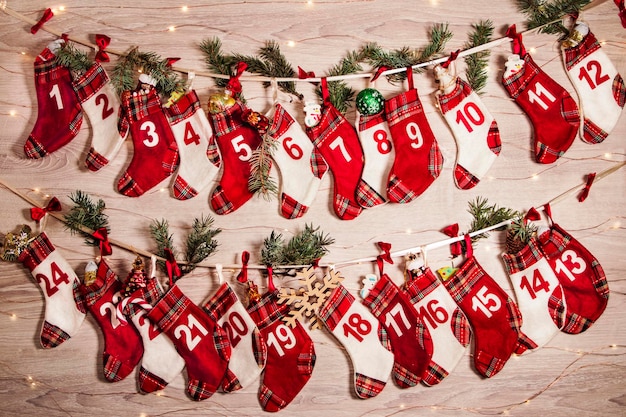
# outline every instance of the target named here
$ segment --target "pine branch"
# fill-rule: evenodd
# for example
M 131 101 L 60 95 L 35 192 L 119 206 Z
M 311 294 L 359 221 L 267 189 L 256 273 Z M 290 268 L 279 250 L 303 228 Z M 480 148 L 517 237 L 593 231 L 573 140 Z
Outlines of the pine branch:
M 58 64 L 67 67 L 75 78 L 85 73 L 94 63 L 94 61 L 88 57 L 87 53 L 84 52 L 75 47 L 73 43 L 67 41 L 64 46 L 57 51 L 56 56 L 56 60 Z
M 468 211 L 473 217 L 470 227 L 467 233 L 469 233 L 492 226 L 501 222 L 512 219 L 520 213 L 509 208 L 499 207 L 496 205 L 489 205 L 488 200 L 479 196 L 478 196 L 475 201 L 470 201 Z M 480 239 L 488 237 L 489 233 L 483 233 L 472 237 L 472 242 L 478 241 Z M 504 227 L 496 230 L 501 230 L 507 227 Z
M 261 260 L 262 264 L 271 266 L 280 265 L 283 261 L 283 246 L 284 242 L 283 239 L 282 234 L 278 234 L 272 231 L 270 236 L 264 239 L 263 246 L 261 253 Z
M 266 133 L 262 135 L 262 141 L 259 147 L 253 151 L 249 161 L 250 167 L 250 175 L 248 179 L 248 189 L 251 193 L 260 194 L 266 201 L 271 201 L 272 197 L 278 195 L 278 185 L 275 180 L 270 174 L 271 164 L 272 166 L 271 158 L 276 148 L 277 144 L 270 135 Z
M 344 81 L 333 81 L 328 83 L 329 98 L 331 102 L 341 113 L 345 113 L 348 109 L 350 105 L 350 101 L 354 100 L 355 91 Z M 357 51 L 350 51 L 345 57 L 341 59 L 340 63 L 335 65 L 327 72 L 326 76 L 334 76 L 351 74 L 362 71 L 362 66 L 358 63 L 363 60 L 363 56 Z M 322 98 L 321 86 L 316 89 L 317 96 Z
M 218 242 L 214 237 L 222 231 L 218 228 L 213 228 L 214 219 L 210 215 L 206 217 L 195 218 L 192 226 L 192 230 L 187 237 L 185 255 L 185 259 L 188 264 L 181 266 L 181 271 L 183 275 L 188 273 L 195 269 L 196 265 L 211 255 L 217 250 Z
M 561 22 L 561 18 L 567 14 L 579 12 L 585 6 L 591 2 L 590 0 L 516 0 L 517 6 L 520 11 L 527 16 L 526 28 L 532 29 L 556 20 L 557 22 L 548 25 L 540 29 L 540 32 L 551 34 L 557 34 L 566 35 L 569 31 Z
M 419 54 L 416 60 L 416 63 L 421 63 L 429 61 L 433 59 L 438 55 L 442 54 L 448 41 L 453 37 L 453 33 L 448 29 L 448 23 L 441 23 L 433 25 L 430 35 L 431 41 Z
M 85 227 L 95 231 L 103 227 L 109 232 L 110 228 L 108 222 L 108 216 L 104 214 L 105 204 L 103 200 L 99 199 L 97 203 L 93 202 L 88 194 L 80 190 L 77 190 L 69 196 L 69 197 L 75 205 L 70 210 L 64 217 L 65 218 L 66 228 L 70 230 L 73 235 L 76 231 L 84 236 L 86 245 L 98 246 L 99 242 L 89 234 L 82 231 L 81 228 Z
M 158 257 L 162 258 L 166 258 L 165 249 L 170 249 L 175 256 L 176 252 L 174 250 L 173 240 L 173 236 L 169 232 L 169 222 L 165 219 L 159 220 L 154 220 L 150 226 L 150 232 L 157 245 L 157 250 L 155 253 Z M 159 266 L 162 270 L 166 271 L 165 262 L 161 261 L 158 261 Z
M 174 92 L 183 92 L 185 88 L 185 83 L 170 67 L 167 59 L 163 59 L 154 52 L 141 52 L 135 47 L 125 56 L 120 59 L 112 71 L 111 80 L 119 95 L 124 91 L 128 91 L 134 89 L 136 80 L 135 76 L 139 72 L 146 73 L 155 79 L 157 83 L 155 87 L 159 92 L 165 96 L 169 96 Z
M 296 72 L 283 54 L 282 54 L 278 43 L 274 41 L 266 41 L 266 43 L 259 51 L 260 58 L 265 61 L 268 68 L 267 72 L 261 74 L 266 76 L 280 78 L 289 78 L 297 76 Z M 279 82 L 278 85 L 281 90 L 289 94 L 295 95 L 298 99 L 302 100 L 303 95 L 296 90 L 296 82 Z M 264 83 L 267 88 L 270 83 Z
M 301 232 L 296 234 L 285 244 L 281 234 L 276 234 L 273 230 L 269 237 L 264 240 L 264 245 L 261 252 L 261 260 L 263 264 L 275 267 L 282 265 L 310 265 L 323 256 L 328 252 L 327 246 L 335 243 L 334 239 L 320 231 L 319 227 L 315 228 L 311 225 L 305 225 L 305 229 Z
M 213 38 L 207 39 L 201 42 L 200 49 L 206 54 L 205 61 L 209 70 L 214 73 L 227 75 L 231 75 L 231 67 L 240 61 L 235 57 L 231 55 L 225 55 L 222 51 L 221 39 L 214 37 Z M 217 86 L 223 88 L 228 84 L 228 79 L 214 78 L 214 81 Z
M 490 55 L 490 50 L 489 49 L 466 56 L 464 59 L 467 65 L 466 73 L 468 82 L 474 91 L 481 95 L 487 83 L 487 71 L 488 59 Z M 468 36 L 468 41 L 464 47 L 466 49 L 473 48 L 484 44 L 490 42 L 494 30 L 494 26 L 492 20 L 481 20 L 476 24 L 472 24 L 473 31 Z

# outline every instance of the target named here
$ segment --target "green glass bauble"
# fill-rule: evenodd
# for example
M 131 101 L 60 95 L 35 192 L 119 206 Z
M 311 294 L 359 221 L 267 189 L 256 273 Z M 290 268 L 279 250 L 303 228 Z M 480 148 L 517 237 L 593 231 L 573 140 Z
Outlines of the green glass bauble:
M 384 108 L 384 99 L 382 95 L 378 90 L 371 88 L 366 88 L 360 92 L 357 96 L 356 101 L 356 105 L 357 109 L 361 115 L 373 115 L 381 112 Z

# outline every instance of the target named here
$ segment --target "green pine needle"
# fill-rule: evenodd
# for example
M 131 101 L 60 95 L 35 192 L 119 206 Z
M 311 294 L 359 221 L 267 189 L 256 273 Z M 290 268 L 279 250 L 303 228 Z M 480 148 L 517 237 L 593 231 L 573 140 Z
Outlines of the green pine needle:
M 512 219 L 520 213 L 511 209 L 489 204 L 487 199 L 479 196 L 474 201 L 470 201 L 468 211 L 473 217 L 470 227 L 467 233 L 469 233 L 492 226 L 501 222 Z M 483 233 L 472 237 L 472 242 L 488 237 L 489 233 Z M 506 226 L 503 227 L 496 230 L 501 230 L 506 228 Z
M 85 243 L 94 246 L 98 246 L 99 242 L 88 233 L 82 231 L 83 227 L 95 231 L 105 226 L 108 233 L 110 229 L 108 222 L 108 216 L 104 214 L 105 204 L 101 198 L 95 204 L 88 194 L 80 190 L 77 190 L 69 196 L 69 197 L 75 205 L 70 210 L 64 217 L 65 218 L 66 228 L 70 230 L 73 235 L 76 231 L 85 237 Z
M 319 227 L 313 227 L 313 225 L 305 225 L 305 229 L 301 232 L 296 234 L 285 244 L 283 237 L 273 231 L 269 237 L 264 240 L 264 244 L 261 253 L 261 262 L 266 265 L 274 267 L 284 265 L 311 265 L 316 260 L 328 253 L 327 247 L 335 242 L 333 238 L 319 230 Z
M 150 226 L 150 232 L 157 245 L 157 251 L 154 253 L 159 257 L 166 258 L 165 249 L 170 249 L 175 256 L 176 252 L 174 250 L 173 240 L 173 236 L 169 232 L 169 222 L 165 219 L 159 220 L 154 220 Z M 159 261 L 158 263 L 161 269 L 165 271 L 165 262 Z
M 217 37 L 203 40 L 199 46 L 205 54 L 205 62 L 209 70 L 214 73 L 227 75 L 231 75 L 231 69 L 239 60 L 235 57 L 231 55 L 225 55 L 222 50 L 221 40 Z M 214 81 L 217 86 L 223 88 L 228 84 L 228 79 L 218 78 L 214 78 Z
M 168 64 L 168 60 L 162 58 L 154 52 L 141 52 L 135 47 L 125 56 L 120 59 L 112 71 L 111 80 L 119 95 L 124 91 L 134 90 L 136 81 L 136 75 L 138 71 L 149 75 L 155 79 L 157 83 L 155 87 L 159 92 L 165 96 L 169 96 L 174 92 L 183 92 L 185 89 L 185 82 L 171 68 Z
M 195 269 L 197 264 L 216 252 L 218 246 L 218 242 L 214 237 L 221 232 L 220 228 L 213 228 L 214 219 L 210 216 L 205 217 L 202 215 L 199 219 L 195 217 L 192 227 L 192 229 L 187 238 L 186 244 L 185 259 L 188 264 L 181 267 L 181 271 L 183 275 L 190 272 Z
M 57 51 L 56 56 L 56 60 L 58 64 L 66 67 L 70 70 L 74 77 L 84 74 L 95 62 L 86 55 L 88 54 L 76 48 L 74 44 L 70 42 L 66 42 L 64 46 Z
M 527 16 L 527 20 L 526 25 L 529 30 L 556 21 L 540 29 L 541 33 L 567 35 L 569 31 L 561 22 L 562 17 L 568 14 L 578 12 L 585 6 L 592 2 L 590 0 L 516 0 L 517 5 L 519 10 Z
M 487 71 L 488 59 L 490 55 L 490 50 L 488 49 L 467 56 L 464 58 L 467 65 L 467 69 L 466 73 L 468 82 L 474 91 L 481 94 L 487 83 Z M 472 24 L 473 29 L 468 36 L 468 41 L 463 48 L 467 49 L 473 48 L 484 44 L 490 42 L 494 30 L 494 26 L 492 20 L 481 20 L 476 24 Z
M 275 180 L 270 174 L 271 165 L 272 165 L 271 159 L 277 146 L 277 142 L 268 134 L 264 134 L 262 138 L 262 142 L 260 146 L 253 151 L 249 161 L 250 167 L 250 175 L 248 179 L 248 190 L 252 193 L 261 195 L 267 201 L 271 201 L 273 197 L 278 195 L 278 185 Z

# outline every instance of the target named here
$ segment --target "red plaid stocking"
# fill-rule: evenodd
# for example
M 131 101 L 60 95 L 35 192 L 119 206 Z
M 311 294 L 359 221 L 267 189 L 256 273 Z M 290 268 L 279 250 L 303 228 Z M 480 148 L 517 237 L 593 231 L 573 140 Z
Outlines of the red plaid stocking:
M 466 238 L 466 245 L 468 249 L 467 258 L 456 274 L 444 281 L 444 285 L 452 297 L 463 311 L 472 326 L 474 337 L 474 364 L 477 371 L 485 377 L 491 377 L 497 374 L 504 366 L 513 352 L 521 355 L 526 349 L 536 347 L 520 330 L 522 323 L 522 317 L 517 307 L 513 301 L 495 281 L 481 267 L 473 255 L 469 238 Z
M 249 386 L 261 373 L 265 365 L 267 357 L 267 349 L 265 341 L 255 323 L 235 293 L 227 283 L 223 283 L 203 307 L 206 313 L 226 331 L 231 345 L 231 355 L 227 372 L 222 383 L 222 387 L 225 392 L 231 392 Z
M 443 164 L 443 158 L 435 137 L 430 127 L 417 91 L 414 87 L 412 69 L 407 69 L 407 75 L 409 90 L 386 101 L 385 106 L 386 115 L 395 151 L 395 157 L 388 180 L 387 191 L 389 201 L 396 203 L 408 203 L 422 194 L 439 175 Z
M 55 52 L 64 41 L 58 39 L 47 46 L 37 57 L 34 63 L 35 85 L 38 107 L 38 115 L 37 120 L 24 146 L 25 155 L 29 158 L 41 158 L 57 150 L 71 141 L 79 132 L 82 122 L 82 111 L 76 94 L 72 87 L 70 71 L 57 63 Z
M 378 395 L 384 388 L 394 366 L 394 356 L 385 330 L 381 324 L 363 304 L 355 302 L 354 298 L 343 285 L 339 285 L 331 294 L 320 310 L 318 317 L 346 349 L 351 359 L 354 370 L 354 381 L 356 394 L 361 398 L 369 398 Z
M 73 82 L 73 87 L 78 97 L 82 109 L 89 120 L 92 128 L 92 137 L 91 146 L 85 161 L 86 167 L 92 171 L 97 171 L 106 165 L 118 152 L 126 137 L 120 134 L 118 127 L 121 106 L 120 100 L 114 89 L 104 68 L 97 62 L 80 77 Z
M 371 196 L 367 193 L 356 193 L 357 201 L 363 208 L 370 208 L 385 202 L 387 197 L 387 183 L 390 170 L 394 160 L 395 153 L 392 145 L 391 136 L 384 112 L 372 115 L 360 115 L 357 110 L 357 116 L 356 125 L 359 138 L 364 154 L 364 163 L 363 172 L 361 178 L 362 183 L 368 184 L 372 191 Z
M 156 304 L 148 314 L 148 319 L 157 325 L 172 341 L 177 350 L 185 362 L 188 376 L 188 384 L 187 391 L 194 400 L 200 401 L 208 398 L 219 388 L 220 384 L 226 373 L 231 349 L 228 338 L 223 329 L 216 324 L 205 312 L 182 293 L 178 286 L 174 285 Z
M 165 110 L 180 154 L 180 166 L 173 185 L 173 192 L 176 199 L 185 200 L 194 197 L 206 186 L 211 182 L 218 173 L 220 161 L 212 136 L 212 130 L 206 115 L 201 109 L 201 105 L 196 93 L 193 89 Z
M 534 132 L 534 153 L 537 162 L 546 164 L 554 162 L 567 151 L 576 137 L 580 123 L 580 117 L 576 103 L 567 91 L 545 73 L 525 50 L 521 40 L 521 34 L 515 33 L 515 27 L 511 26 L 508 33 L 513 39 L 513 50 L 516 55 L 510 56 L 507 64 L 507 68 L 515 62 L 522 67 L 516 72 L 508 76 L 506 71 L 501 82 L 509 94 L 529 117 L 532 123 Z
M 552 220 L 550 206 L 546 204 L 545 209 L 551 224 L 551 228 L 540 235 L 538 239 L 540 248 L 557 277 L 563 289 L 567 315 L 565 325 L 561 330 L 567 333 L 577 334 L 586 330 L 599 318 L 604 311 L 608 302 L 609 294 L 609 288 L 604 271 L 598 260 L 580 243 Z
M 307 128 L 307 134 L 328 165 L 333 174 L 334 182 L 334 198 L 333 205 L 336 215 L 343 220 L 350 220 L 355 218 L 361 213 L 362 209 L 357 202 L 356 194 L 360 194 L 359 200 L 377 199 L 375 191 L 361 181 L 364 163 L 363 158 L 363 152 L 356 131 L 336 108 L 331 104 L 325 79 L 322 78 L 322 90 L 324 97 L 324 104 L 320 121 L 316 126 Z
M 313 342 L 303 326 L 298 321 L 293 329 L 282 322 L 289 308 L 286 304 L 278 304 L 278 291 L 274 290 L 263 294 L 258 301 L 251 303 L 247 309 L 267 344 L 267 358 L 258 397 L 263 410 L 273 412 L 283 409 L 291 402 L 307 383 L 311 376 L 315 364 L 316 356 Z
M 211 206 L 216 213 L 221 215 L 230 213 L 236 210 L 249 200 L 253 194 L 248 189 L 248 180 L 250 176 L 250 159 L 254 150 L 258 148 L 262 140 L 257 130 L 242 121 L 242 114 L 246 107 L 241 103 L 237 102 L 231 107 L 222 112 L 209 114 L 216 140 L 222 159 L 222 175 L 219 183 L 213 191 L 210 198 Z
M 144 350 L 141 339 L 136 329 L 132 326 L 120 321 L 116 313 L 116 305 L 121 299 L 122 284 L 103 258 L 100 259 L 96 275 L 96 281 L 90 285 L 81 284 L 79 288 L 84 298 L 87 310 L 92 314 L 102 331 L 104 338 L 104 349 L 103 354 L 104 376 L 107 381 L 112 382 L 120 381 L 130 374 L 141 359 Z
M 568 75 L 578 94 L 583 121 L 581 134 L 583 141 L 592 144 L 602 142 L 616 125 L 626 101 L 626 89 L 623 79 L 609 58 L 602 49 L 597 39 L 585 23 L 580 22 L 575 26 L 574 31 L 583 36 L 582 40 L 574 46 L 568 47 L 565 41 L 562 46 L 564 63 Z
M 75 273 L 69 264 L 55 248 L 49 240 L 46 234 L 42 232 L 27 247 L 20 255 L 18 260 L 26 266 L 39 285 L 43 293 L 45 301 L 45 311 L 40 340 L 43 348 L 53 348 L 67 340 L 77 332 L 85 317 L 84 303 L 75 301 L 81 296 L 78 290 L 79 281 Z
M 280 104 L 276 104 L 272 124 L 268 133 L 278 144 L 272 156 L 280 171 L 281 177 L 281 213 L 285 218 L 292 219 L 300 217 L 304 215 L 315 198 L 322 179 L 328 168 L 324 160 L 315 149 L 302 128 Z
M 421 320 L 427 327 L 432 338 L 433 347 L 432 358 L 428 367 L 422 378 L 423 383 L 430 386 L 437 384 L 454 369 L 463 356 L 470 342 L 471 330 L 469 323 L 465 315 L 456 304 L 444 287 L 429 268 L 425 268 L 409 271 L 410 277 L 402 289 L 409 298 Z
M 449 86 L 451 91 L 445 91 L 437 96 L 439 107 L 456 140 L 457 146 L 457 157 L 454 172 L 454 176 L 457 187 L 461 189 L 470 189 L 477 185 L 495 161 L 501 150 L 501 142 L 498 127 L 496 121 L 482 101 L 466 82 L 455 76 L 455 81 Z M 436 66 L 436 70 L 442 67 Z
M 130 164 L 118 182 L 118 189 L 120 193 L 132 197 L 138 197 L 157 185 L 171 175 L 175 169 L 178 162 L 178 155 L 176 143 L 173 134 L 161 105 L 157 90 L 150 86 L 147 92 L 139 88 L 134 91 L 124 91 L 121 96 L 122 116 L 120 123 L 120 129 L 123 133 L 129 130 L 132 136 L 134 149 L 133 156 Z
M 151 322 L 147 317 L 148 313 L 161 297 L 163 292 L 154 276 L 147 280 L 145 287 L 137 289 L 120 303 L 123 315 L 131 319 L 133 324 L 141 336 L 144 350 L 138 377 L 139 388 L 144 392 L 152 392 L 163 389 L 177 376 L 182 372 L 185 362 L 176 349 L 171 339 L 166 336 L 157 325 Z
M 502 254 L 506 269 L 515 292 L 518 306 L 524 319 L 521 329 L 538 347 L 543 346 L 557 334 L 566 321 L 565 315 L 566 311 L 565 302 L 563 298 L 563 290 L 557 278 L 546 259 L 541 252 L 535 238 L 531 238 L 527 246 L 515 254 Z
M 424 324 L 411 304 L 410 300 L 399 289 L 386 274 L 382 274 L 363 302 L 372 312 L 375 317 L 381 322 L 388 335 L 394 356 L 393 377 L 399 387 L 405 388 L 417 385 L 427 371 L 431 364 L 431 358 L 433 351 L 433 345 L 429 330 Z

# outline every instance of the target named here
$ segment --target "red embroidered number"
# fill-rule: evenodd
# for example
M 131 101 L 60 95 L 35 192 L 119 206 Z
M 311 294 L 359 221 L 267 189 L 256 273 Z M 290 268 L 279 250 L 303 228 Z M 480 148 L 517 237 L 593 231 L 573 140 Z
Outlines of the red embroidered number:
M 234 311 L 229 314 L 226 322 L 225 320 L 222 326 L 226 331 L 229 339 L 231 343 L 231 347 L 235 348 L 240 341 L 242 336 L 246 335 L 248 331 L 247 325 L 244 320 L 238 312 Z
M 372 328 L 371 324 L 367 321 L 362 318 L 359 314 L 353 312 L 348 319 L 348 323 L 343 324 L 344 335 L 348 338 L 351 334 L 355 338 L 360 342 L 363 342 L 363 337 L 371 332 Z
M 184 137 L 184 141 L 185 145 L 189 145 L 193 144 L 198 145 L 200 144 L 200 138 L 193 128 L 193 127 L 190 122 L 186 122 L 185 127 Z
M 470 133 L 473 131 L 473 127 L 470 125 L 479 126 L 485 121 L 484 115 L 478 106 L 473 102 L 469 102 L 461 109 L 457 110 L 456 117 L 456 124 L 463 124 L 468 132 Z
M 114 111 L 113 107 L 109 107 L 109 101 L 107 95 L 103 93 L 102 93 L 97 96 L 96 95 L 95 102 L 96 106 L 98 106 L 102 103 L 103 106 L 102 111 L 102 120 L 106 119 L 114 113 Z
M 69 279 L 68 274 L 61 270 L 59 266 L 54 262 L 52 262 L 50 268 L 51 266 L 51 280 L 46 275 L 39 273 L 35 277 L 38 283 L 44 282 L 45 290 L 47 296 L 50 297 L 55 294 L 58 290 L 58 285 L 64 283 L 69 284 Z
M 523 276 L 520 284 L 520 288 L 527 290 L 532 299 L 536 299 L 536 292 L 543 290 L 544 291 L 549 292 L 550 288 L 549 284 L 542 276 L 539 270 L 535 269 L 533 273 L 533 278 L 532 287 L 530 284 L 527 276 Z
M 391 150 L 391 146 L 392 148 L 391 142 L 388 138 L 387 132 L 383 130 L 377 130 L 372 137 L 377 144 L 377 149 L 380 154 L 388 154 Z
M 290 143 L 294 140 L 293 139 L 292 137 L 287 137 L 283 140 L 282 144 L 283 148 L 292 159 L 297 160 L 301 159 L 303 155 L 303 151 L 301 147 L 296 144 L 292 144 Z
M 423 305 L 418 309 L 418 313 L 421 319 L 429 324 L 431 328 L 436 329 L 438 326 L 438 324 L 442 324 L 448 321 L 448 314 L 446 310 L 442 307 L 437 307 L 439 300 L 433 299 L 428 302 L 424 307 Z
M 586 67 L 581 67 L 579 73 L 578 78 L 587 82 L 592 90 L 596 88 L 599 85 L 609 80 L 611 78 L 606 74 L 602 74 L 602 70 L 601 65 L 598 61 L 592 60 L 586 64 Z M 594 72 L 594 81 L 589 72 L 593 70 Z

